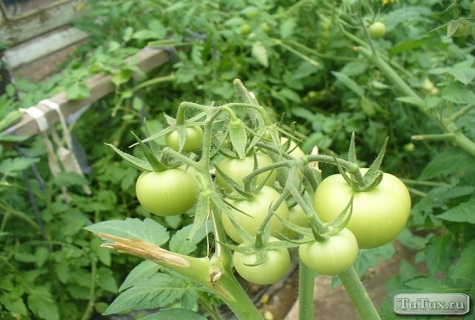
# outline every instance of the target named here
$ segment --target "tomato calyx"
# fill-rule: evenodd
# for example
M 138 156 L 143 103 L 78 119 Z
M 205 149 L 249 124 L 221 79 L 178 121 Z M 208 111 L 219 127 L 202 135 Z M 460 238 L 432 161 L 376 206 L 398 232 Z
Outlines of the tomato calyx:
M 386 138 L 375 160 L 374 161 L 363 175 L 359 169 L 354 172 L 350 172 L 348 176 L 348 172 L 344 170 L 335 157 L 335 161 L 339 172 L 345 180 L 351 187 L 355 192 L 364 192 L 372 190 L 380 184 L 383 178 L 383 172 L 380 168 L 384 157 L 387 144 L 389 138 Z M 356 156 L 355 137 L 353 132 L 351 139 L 350 145 L 348 153 L 348 161 L 358 165 L 358 161 Z

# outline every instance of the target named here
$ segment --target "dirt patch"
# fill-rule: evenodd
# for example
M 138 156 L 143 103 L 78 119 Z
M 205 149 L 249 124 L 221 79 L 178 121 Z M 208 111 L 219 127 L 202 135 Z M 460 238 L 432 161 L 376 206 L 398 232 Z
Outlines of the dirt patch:
M 262 289 L 263 291 L 255 301 L 264 316 L 266 320 L 298 320 L 298 270 L 294 269 L 282 284 L 276 284 L 277 288 L 272 286 Z M 328 276 L 318 276 L 315 282 L 315 318 L 322 320 L 347 319 L 359 319 L 359 316 L 343 286 L 331 288 L 332 277 Z M 405 260 L 414 264 L 414 257 L 415 253 L 395 243 L 396 252 L 391 260 L 382 260 L 378 266 L 369 270 L 363 283 L 374 304 L 378 308 L 383 300 L 388 297 L 385 291 L 385 287 L 387 280 L 393 277 L 399 272 L 401 260 Z M 418 265 L 417 268 L 425 273 L 424 265 Z M 258 289 L 256 289 L 252 292 L 257 293 Z

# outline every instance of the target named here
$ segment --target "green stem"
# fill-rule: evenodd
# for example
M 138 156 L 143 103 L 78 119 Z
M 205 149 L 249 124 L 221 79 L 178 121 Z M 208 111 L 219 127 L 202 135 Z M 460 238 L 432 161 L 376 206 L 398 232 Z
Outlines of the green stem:
M 91 267 L 90 288 L 89 292 L 88 303 L 81 319 L 82 320 L 86 320 L 91 318 L 92 313 L 94 309 L 95 301 L 95 291 L 96 287 L 95 284 L 96 278 L 97 262 L 92 260 Z
M 172 74 L 165 76 L 154 78 L 144 81 L 140 83 L 131 89 L 132 92 L 134 93 L 140 90 L 145 87 L 156 84 L 169 81 L 173 81 L 177 78 L 176 77 L 172 72 Z
M 372 301 L 364 287 L 356 272 L 353 267 L 347 271 L 339 275 L 340 278 L 347 292 L 360 315 L 361 319 L 368 320 L 379 320 L 381 319 Z
M 475 157 L 475 143 L 461 132 L 459 131 L 455 133 L 455 135 L 454 142 L 462 149 L 474 157 Z
M 315 273 L 307 267 L 300 261 L 299 266 L 299 320 L 314 320 L 314 303 L 315 277 Z

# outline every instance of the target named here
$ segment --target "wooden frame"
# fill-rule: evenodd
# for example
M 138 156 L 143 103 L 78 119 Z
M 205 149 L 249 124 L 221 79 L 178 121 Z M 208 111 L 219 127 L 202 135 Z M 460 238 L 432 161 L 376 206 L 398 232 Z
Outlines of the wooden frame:
M 102 98 L 115 90 L 115 86 L 108 75 L 98 74 L 86 80 L 86 84 L 90 91 L 90 97 L 79 100 L 69 100 L 64 91 L 48 99 L 52 102 L 58 104 L 62 113 L 66 117 L 87 105 Z M 163 49 L 159 49 L 145 48 L 133 56 L 128 59 L 132 61 L 138 60 L 137 65 L 142 71 L 147 72 L 152 70 L 170 60 L 171 56 L 167 50 Z M 24 112 L 22 119 L 17 123 L 3 132 L 7 134 L 25 136 L 32 136 L 40 132 L 35 119 L 28 114 Z M 40 102 L 35 108 L 40 109 L 44 113 L 49 125 L 51 125 L 59 121 L 58 113 Z

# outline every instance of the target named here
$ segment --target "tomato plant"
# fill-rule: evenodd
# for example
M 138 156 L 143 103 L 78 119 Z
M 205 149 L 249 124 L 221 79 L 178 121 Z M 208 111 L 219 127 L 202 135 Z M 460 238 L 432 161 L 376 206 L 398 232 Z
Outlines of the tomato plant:
M 226 157 L 220 160 L 216 166 L 228 177 L 239 185 L 244 185 L 243 179 L 254 171 L 255 160 L 254 159 L 254 155 L 250 155 L 242 159 L 232 158 Z M 268 171 L 261 174 L 256 177 L 256 183 L 261 184 L 265 181 L 265 185 L 272 186 L 276 178 L 276 171 Z M 255 153 L 256 161 L 256 169 L 258 169 L 272 164 L 273 163 L 270 157 L 261 152 Z M 232 192 L 232 186 L 228 184 L 219 171 L 216 171 L 216 183 L 223 188 L 227 192 Z
M 354 195 L 351 217 L 348 223 L 347 228 L 352 231 L 358 241 L 359 248 L 374 248 L 385 244 L 395 239 L 405 226 L 411 209 L 411 199 L 407 188 L 401 180 L 391 174 L 383 173 L 382 181 L 375 187 L 366 191 L 355 192 L 341 174 L 332 175 L 324 179 L 318 187 L 314 197 L 314 208 L 321 219 L 325 222 L 331 221 L 339 215 Z
M 316 240 L 299 245 L 299 256 L 302 261 L 307 267 L 316 272 L 323 275 L 334 275 L 342 273 L 348 270 L 354 263 L 358 254 L 358 244 L 356 238 L 350 230 L 345 228 L 336 234 L 332 235 L 328 238 L 323 240 Z
M 191 208 L 196 202 L 199 189 L 196 178 L 191 174 L 178 169 L 170 169 L 159 172 L 145 172 L 141 173 L 136 182 L 136 192 L 137 198 L 142 206 L 150 212 L 159 216 L 167 216 L 180 214 L 185 212 Z
M 234 218 L 235 222 L 249 235 L 254 236 L 257 230 L 269 213 L 269 210 L 274 203 L 279 199 L 280 195 L 276 190 L 268 186 L 264 186 L 256 194 L 248 199 L 229 200 L 230 207 L 230 213 Z M 277 236 L 284 233 L 285 227 L 275 215 L 278 215 L 283 219 L 288 219 L 288 207 L 283 201 L 275 211 L 275 214 L 270 220 L 271 235 Z M 230 218 L 226 214 L 222 214 L 222 220 L 223 226 L 226 233 L 230 238 L 239 243 L 243 241 Z
M 234 267 L 240 276 L 244 279 L 252 283 L 260 285 L 267 285 L 275 283 L 283 278 L 287 273 L 289 269 L 291 261 L 289 251 L 285 248 L 279 248 L 275 249 L 265 249 L 264 258 L 262 262 L 258 264 L 257 263 L 258 258 L 256 253 L 244 253 L 234 250 L 232 259 Z M 277 239 L 270 237 L 269 242 L 278 241 Z
M 186 128 L 184 142 L 182 150 L 188 152 L 193 152 L 198 150 L 202 147 L 203 139 L 203 131 L 201 127 L 197 126 L 190 126 Z M 168 146 L 175 150 L 179 150 L 180 146 L 180 142 L 178 134 L 178 131 L 173 131 L 165 136 L 165 140 Z

